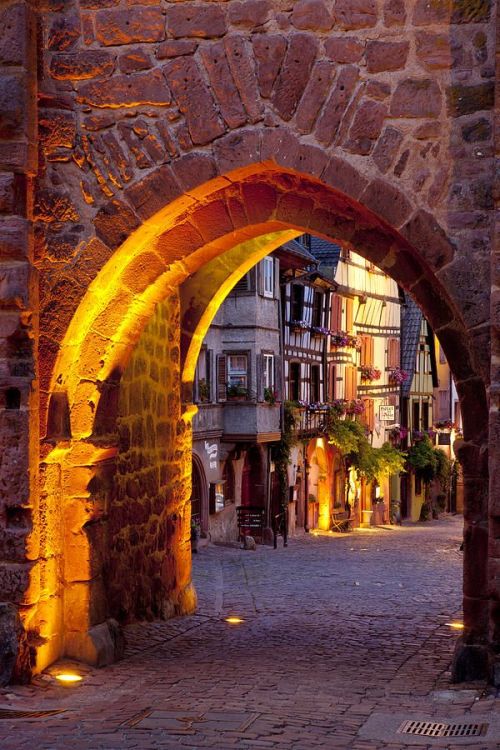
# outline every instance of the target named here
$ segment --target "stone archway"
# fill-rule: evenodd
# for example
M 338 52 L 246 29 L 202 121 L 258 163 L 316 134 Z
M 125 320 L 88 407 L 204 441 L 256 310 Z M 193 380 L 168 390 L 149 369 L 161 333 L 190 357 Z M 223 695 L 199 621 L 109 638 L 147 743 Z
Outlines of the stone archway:
M 177 289 L 210 265 L 239 245 L 252 242 L 272 233 L 307 231 L 349 243 L 411 291 L 437 331 L 457 379 L 467 421 L 462 455 L 466 478 L 465 638 L 469 655 L 479 654 L 476 672 L 484 671 L 484 645 L 499 644 L 494 622 L 498 609 L 498 473 L 494 464 L 489 510 L 493 532 L 488 565 L 487 408 L 491 341 L 497 355 L 498 339 L 490 332 L 490 245 L 493 239 L 493 88 L 495 24 L 491 23 L 492 5 L 415 2 L 411 12 L 375 5 L 360 14 L 350 2 L 248 3 L 170 3 L 165 7 L 94 8 L 92 3 L 75 0 L 68 16 L 52 5 L 21 0 L 2 7 L 11 53 L 0 56 L 1 70 L 12 104 L 0 127 L 2 234 L 2 359 L 6 393 L 1 429 L 11 467 L 3 492 L 4 618 L 19 647 L 18 663 L 29 674 L 29 637 L 38 657 L 32 668 L 39 669 L 67 649 L 59 571 L 85 591 L 98 563 L 81 529 L 91 530 L 98 497 L 116 461 L 117 446 L 106 438 L 122 378 L 142 333 L 165 299 L 176 331 L 180 313 Z M 182 376 L 189 392 L 189 366 L 207 318 L 203 306 L 216 299 L 224 273 L 193 317 L 193 341 Z M 179 397 L 171 407 L 183 453 L 189 443 L 190 407 L 182 413 Z M 490 417 L 491 448 L 497 447 L 498 411 L 494 400 Z M 86 597 L 87 624 L 100 613 Z M 170 355 L 179 361 L 181 343 L 173 337 Z M 37 22 L 48 45 L 37 52 Z M 64 534 L 76 558 L 62 554 Z M 226 281 L 239 273 L 233 257 Z
M 45 491 L 73 514 L 76 521 L 60 552 L 65 562 L 65 580 L 59 582 L 60 617 L 65 620 L 64 645 L 58 644 L 66 653 L 94 660 L 94 630 L 106 616 L 100 561 L 88 532 L 107 505 L 100 505 L 101 491 L 120 456 L 120 448 L 107 431 L 109 416 L 120 399 L 111 395 L 136 371 L 137 349 L 165 320 L 170 364 L 169 382 L 179 389 L 171 402 L 164 433 L 171 436 L 159 465 L 165 465 L 173 490 L 164 500 L 162 539 L 168 538 L 168 565 L 162 567 L 161 555 L 157 557 L 158 573 L 151 569 L 148 575 L 158 581 L 153 613 L 189 612 L 194 605 L 187 552 L 189 516 L 185 509 L 189 495 L 190 447 L 190 422 L 194 409 L 187 403 L 181 408 L 179 383 L 184 382 L 184 397 L 189 391 L 189 361 L 181 370 L 181 330 L 194 359 L 212 316 L 205 311 L 209 306 L 214 312 L 222 289 L 230 288 L 252 264 L 293 233 L 308 231 L 347 243 L 386 270 L 402 285 L 411 291 L 428 316 L 449 357 L 464 407 L 466 440 L 462 452 L 464 456 L 479 457 L 484 445 L 485 389 L 474 363 L 473 347 L 454 302 L 429 262 L 396 228 L 362 204 L 317 179 L 268 163 L 227 175 L 225 189 L 217 182 L 202 185 L 203 201 L 196 201 L 196 191 L 190 192 L 190 214 L 180 198 L 180 215 L 174 222 L 175 204 L 168 205 L 167 221 L 157 214 L 120 247 L 98 274 L 81 301 L 63 341 L 53 373 L 47 425 L 67 424 L 68 434 L 47 434 L 47 441 L 52 447 L 43 464 L 44 471 L 63 480 L 50 482 Z M 477 588 L 486 572 L 476 567 L 477 556 L 487 543 L 486 509 L 476 507 L 467 518 L 467 547 L 473 572 L 468 572 L 471 589 L 466 598 L 466 614 L 471 639 L 485 639 L 477 627 L 477 608 L 488 604 Z M 439 268 L 453 252 L 443 234 L 434 230 L 432 254 Z M 485 479 L 471 472 L 469 485 L 475 499 L 485 485 Z M 202 227 L 203 217 L 213 217 L 211 234 L 205 237 L 186 228 Z M 181 321 L 181 299 L 194 300 L 187 325 Z M 135 412 L 126 416 L 136 418 L 144 407 L 140 396 Z M 189 242 L 176 243 L 188 231 Z M 68 607 L 72 618 L 69 627 L 67 620 Z M 475 615 L 469 618 L 468 602 Z M 246 217 L 235 223 L 233 216 Z M 102 295 L 96 302 L 96 288 Z

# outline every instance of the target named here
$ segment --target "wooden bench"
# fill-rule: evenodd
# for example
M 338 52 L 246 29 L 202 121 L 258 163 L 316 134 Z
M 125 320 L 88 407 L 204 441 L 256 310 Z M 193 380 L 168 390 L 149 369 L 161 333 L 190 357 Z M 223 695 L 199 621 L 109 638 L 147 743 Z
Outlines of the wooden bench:
M 350 531 L 350 526 L 354 520 L 354 518 L 349 511 L 341 510 L 334 510 L 331 514 L 331 531 L 346 532 Z
M 263 537 L 265 508 L 258 506 L 240 506 L 236 508 L 238 529 L 238 537 L 240 541 L 243 541 L 244 537 L 249 535 L 254 537 L 259 537 L 261 542 Z

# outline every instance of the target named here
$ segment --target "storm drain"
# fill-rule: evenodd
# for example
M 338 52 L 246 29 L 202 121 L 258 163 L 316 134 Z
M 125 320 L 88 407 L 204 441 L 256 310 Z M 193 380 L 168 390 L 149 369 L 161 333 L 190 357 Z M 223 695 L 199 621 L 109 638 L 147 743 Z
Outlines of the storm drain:
M 37 711 L 6 709 L 0 708 L 0 719 L 11 719 L 28 718 L 35 719 L 42 718 L 63 713 L 64 709 L 43 710 Z
M 484 736 L 489 725 L 485 723 L 442 723 L 426 721 L 409 720 L 402 723 L 398 729 L 398 733 L 437 738 L 448 737 L 473 737 Z

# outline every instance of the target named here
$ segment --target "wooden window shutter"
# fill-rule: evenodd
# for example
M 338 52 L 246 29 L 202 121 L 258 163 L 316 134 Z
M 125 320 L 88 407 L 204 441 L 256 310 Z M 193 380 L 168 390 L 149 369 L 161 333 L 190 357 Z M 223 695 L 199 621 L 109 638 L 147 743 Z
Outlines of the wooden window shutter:
M 280 283 L 279 272 L 280 268 L 279 259 L 275 258 L 274 261 L 274 271 L 275 293 L 275 298 L 279 300 L 280 298 Z
M 370 344 L 370 359 L 369 363 L 370 365 L 374 364 L 375 355 L 374 352 L 374 338 L 370 336 L 369 340 Z
M 353 300 L 349 298 L 346 301 L 346 332 L 350 333 L 353 328 Z
M 208 387 L 209 393 L 208 400 L 211 401 L 213 400 L 213 385 L 212 381 L 213 377 L 213 364 L 214 354 L 213 350 L 208 349 L 206 356 L 206 380 Z
M 333 294 L 331 301 L 331 322 L 330 324 L 331 330 L 335 332 L 341 330 L 341 321 L 342 303 L 342 299 L 337 294 Z
M 357 368 L 352 366 L 351 371 L 351 390 L 352 394 L 351 398 L 356 400 L 357 396 Z
M 395 368 L 400 366 L 400 344 L 399 339 L 393 337 L 389 339 L 388 346 L 388 368 Z
M 329 363 L 328 370 L 328 399 L 331 401 L 335 400 L 336 396 L 336 368 L 333 363 Z
M 256 266 L 257 278 L 257 291 L 259 295 L 264 295 L 264 261 L 262 261 Z
M 277 399 L 282 401 L 283 397 L 283 361 L 281 355 L 274 355 L 274 375 L 275 389 L 277 393 Z
M 226 355 L 217 355 L 216 362 L 217 376 L 216 374 L 217 388 L 217 401 L 221 402 L 225 402 L 227 397 L 227 359 Z

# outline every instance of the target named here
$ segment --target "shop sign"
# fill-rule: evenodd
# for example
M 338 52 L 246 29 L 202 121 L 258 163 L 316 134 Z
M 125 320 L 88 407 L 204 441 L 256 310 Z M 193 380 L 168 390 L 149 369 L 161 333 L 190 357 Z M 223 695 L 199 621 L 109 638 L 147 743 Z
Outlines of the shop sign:
M 380 405 L 379 410 L 379 417 L 381 421 L 388 421 L 393 422 L 395 418 L 395 405 Z

